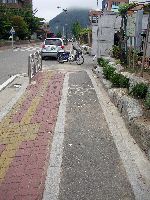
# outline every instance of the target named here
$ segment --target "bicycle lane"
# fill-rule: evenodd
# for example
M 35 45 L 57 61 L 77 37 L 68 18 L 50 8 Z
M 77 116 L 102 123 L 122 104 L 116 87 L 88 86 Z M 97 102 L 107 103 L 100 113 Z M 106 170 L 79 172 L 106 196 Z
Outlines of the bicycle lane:
M 53 144 L 50 158 L 43 200 L 51 199 L 52 200 L 86 200 L 84 199 L 93 200 L 98 200 L 102 199 L 113 200 L 126 199 L 131 200 L 135 199 L 133 191 L 121 159 L 116 147 L 104 116 L 103 111 L 100 105 L 93 85 L 86 71 L 80 71 L 78 72 L 70 72 L 65 80 L 65 84 L 66 89 L 62 90 L 64 95 L 63 100 L 60 104 L 60 108 L 56 125 Z M 62 120 L 62 116 L 65 116 L 65 120 Z
M 0 139 L 1 143 L 0 148 L 0 200 L 29 199 L 42 199 L 47 168 L 49 153 L 51 147 L 51 143 L 53 136 L 55 125 L 57 118 L 57 114 L 59 107 L 59 103 L 61 98 L 61 94 L 63 83 L 64 77 L 64 73 L 58 73 L 46 71 L 38 74 L 35 78 L 33 84 L 29 86 L 26 90 L 25 94 L 20 99 L 12 109 L 2 120 L 0 124 Z

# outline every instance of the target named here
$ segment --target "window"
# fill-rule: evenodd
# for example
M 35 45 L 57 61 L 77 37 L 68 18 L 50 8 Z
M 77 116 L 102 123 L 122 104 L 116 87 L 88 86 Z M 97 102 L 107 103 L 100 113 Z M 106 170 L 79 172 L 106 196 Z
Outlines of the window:
M 2 0 L 3 3 L 17 3 L 17 0 Z
M 92 16 L 92 23 L 98 23 L 98 16 Z
M 57 39 L 46 39 L 45 41 L 45 45 L 52 45 L 61 46 L 62 44 L 61 40 Z
M 119 6 L 120 2 L 112 2 L 112 5 L 117 6 Z

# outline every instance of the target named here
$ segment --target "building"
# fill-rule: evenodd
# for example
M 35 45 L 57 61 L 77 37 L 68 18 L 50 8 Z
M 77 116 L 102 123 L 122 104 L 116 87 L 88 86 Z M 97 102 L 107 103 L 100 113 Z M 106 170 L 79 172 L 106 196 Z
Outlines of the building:
M 109 11 L 105 11 L 100 17 L 99 19 L 97 33 L 97 58 L 99 58 L 103 56 L 110 56 L 110 54 L 112 47 L 114 44 L 114 34 L 118 31 L 120 30 L 121 24 L 121 16 L 117 16 L 119 15 L 115 12 Z
M 31 4 L 32 6 L 32 0 L 0 0 L 0 4 L 3 4 L 10 8 L 21 8 L 25 6 L 26 5 Z
M 102 12 L 97 8 L 98 9 L 90 10 L 89 13 L 89 19 L 90 25 L 92 29 L 92 44 L 91 55 L 96 55 L 97 53 L 97 36 L 98 22 L 100 15 L 101 17 Z
M 89 18 L 90 24 L 97 24 L 98 23 L 98 19 L 101 14 L 101 11 L 99 9 L 95 10 L 97 9 L 93 10 L 90 10 L 89 13 Z
M 120 4 L 129 3 L 129 0 L 103 0 L 102 3 L 102 8 L 103 12 L 104 10 L 117 12 L 118 10 L 118 8 Z
M 150 0 L 129 0 L 129 3 L 133 3 L 144 4 L 149 4 L 150 2 Z

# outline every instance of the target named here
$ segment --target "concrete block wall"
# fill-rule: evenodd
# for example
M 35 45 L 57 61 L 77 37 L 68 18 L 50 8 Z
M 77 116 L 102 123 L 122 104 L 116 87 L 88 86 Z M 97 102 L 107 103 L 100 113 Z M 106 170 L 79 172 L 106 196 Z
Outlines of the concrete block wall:
M 102 56 L 109 56 L 111 50 L 114 43 L 114 35 L 115 31 L 119 30 L 121 25 L 121 17 L 119 16 L 117 16 L 117 14 L 113 12 L 107 12 L 103 12 L 105 13 L 99 18 L 98 29 L 97 52 L 97 57 L 100 58 Z

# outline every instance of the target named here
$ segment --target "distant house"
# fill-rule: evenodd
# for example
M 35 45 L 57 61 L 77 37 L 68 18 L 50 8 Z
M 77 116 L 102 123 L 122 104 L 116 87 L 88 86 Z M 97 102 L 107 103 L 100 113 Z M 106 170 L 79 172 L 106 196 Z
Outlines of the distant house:
M 129 3 L 129 0 L 103 0 L 102 3 L 102 8 L 103 12 L 104 10 L 117 12 L 120 4 Z
M 31 4 L 32 6 L 32 0 L 0 0 L 0 4 L 3 4 L 10 8 L 21 8 L 25 6 L 26 5 Z
M 150 2 L 150 0 L 129 0 L 129 3 L 133 3 L 134 1 L 134 3 L 143 4 L 149 4 Z

